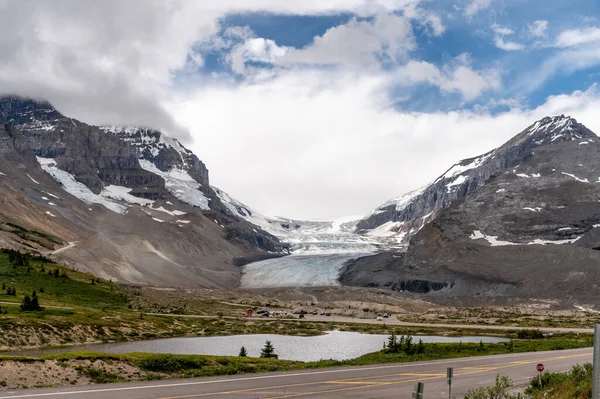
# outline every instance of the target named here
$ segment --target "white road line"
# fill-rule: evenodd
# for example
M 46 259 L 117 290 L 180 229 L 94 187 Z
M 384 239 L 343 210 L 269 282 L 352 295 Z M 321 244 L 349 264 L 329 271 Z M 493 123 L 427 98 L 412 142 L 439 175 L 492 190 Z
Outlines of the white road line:
M 356 368 L 352 369 L 341 369 L 317 371 L 313 372 L 285 374 L 269 375 L 231 379 L 225 379 L 210 381 L 201 381 L 155 385 L 145 385 L 129 387 L 109 388 L 72 391 L 67 391 L 18 395 L 0 396 L 0 398 L 23 398 L 44 397 L 64 395 L 86 394 L 112 392 L 175 387 L 201 385 L 214 384 L 232 382 L 279 378 L 286 378 L 300 376 L 315 375 L 335 373 L 343 373 L 361 371 L 378 370 L 403 367 L 410 367 L 428 365 L 433 365 L 442 363 L 461 363 L 475 360 L 498 359 L 508 357 L 531 355 L 536 355 L 540 356 L 550 354 L 556 354 L 558 351 L 547 351 L 545 352 L 534 352 L 515 354 L 509 354 L 475 358 L 471 357 L 456 359 L 448 359 L 415 363 L 398 364 L 386 366 Z

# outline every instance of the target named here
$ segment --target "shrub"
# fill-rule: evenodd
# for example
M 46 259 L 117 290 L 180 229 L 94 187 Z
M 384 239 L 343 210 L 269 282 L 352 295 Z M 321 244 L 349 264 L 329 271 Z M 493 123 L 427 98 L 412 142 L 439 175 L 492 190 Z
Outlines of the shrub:
M 193 369 L 199 369 L 206 365 L 207 361 L 205 358 L 179 355 L 153 355 L 143 359 L 138 362 L 138 366 L 144 370 L 156 372 L 176 372 Z
M 494 386 L 481 387 L 474 389 L 469 390 L 466 394 L 464 399 L 516 399 L 517 397 L 509 393 L 509 391 L 513 385 L 511 380 L 507 376 L 503 376 L 497 375 Z

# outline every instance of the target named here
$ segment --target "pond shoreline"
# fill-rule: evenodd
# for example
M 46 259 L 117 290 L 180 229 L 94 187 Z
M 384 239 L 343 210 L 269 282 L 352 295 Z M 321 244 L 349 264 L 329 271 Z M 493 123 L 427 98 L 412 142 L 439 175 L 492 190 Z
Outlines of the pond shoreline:
M 331 359 L 341 361 L 353 359 L 381 349 L 388 336 L 383 334 L 364 334 L 356 332 L 344 332 L 335 330 L 316 336 L 296 336 L 273 334 L 252 334 L 221 336 L 193 336 L 106 343 L 88 344 L 23 350 L 4 352 L 3 355 L 28 356 L 43 356 L 74 352 L 94 352 L 119 354 L 134 353 L 145 353 L 220 356 L 236 356 L 243 345 L 247 349 L 249 357 L 258 357 L 262 347 L 267 340 L 272 342 L 278 352 L 281 359 L 306 362 L 317 361 L 324 359 Z M 419 336 L 415 335 L 411 337 L 415 344 L 422 340 L 425 343 L 493 343 L 508 342 L 510 339 L 487 336 L 473 336 L 451 337 L 428 335 Z

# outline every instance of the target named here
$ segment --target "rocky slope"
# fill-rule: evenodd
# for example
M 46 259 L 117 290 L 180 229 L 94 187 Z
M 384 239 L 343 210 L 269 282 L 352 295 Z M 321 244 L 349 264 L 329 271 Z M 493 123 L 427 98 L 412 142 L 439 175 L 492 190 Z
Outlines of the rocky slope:
M 438 212 L 480 188 L 491 178 L 521 164 L 531 158 L 536 148 L 576 140 L 592 139 L 592 145 L 596 137 L 595 134 L 572 118 L 561 115 L 552 118 L 548 117 L 538 121 L 497 149 L 474 158 L 463 160 L 454 165 L 429 185 L 389 201 L 378 208 L 370 215 L 358 222 L 356 228 L 359 233 L 393 238 L 397 243 L 407 245 L 411 237 L 429 221 L 433 220 Z M 515 170 L 515 175 L 520 172 Z
M 1 98 L 0 106 L 0 246 L 33 250 L 55 256 L 77 268 L 127 283 L 206 287 L 233 287 L 239 284 L 239 269 L 232 265 L 234 258 L 256 254 L 286 252 L 286 247 L 277 238 L 233 214 L 220 200 L 209 184 L 208 170 L 199 159 L 176 140 L 149 129 L 92 126 L 62 115 L 47 103 L 15 98 Z
M 386 286 L 394 289 L 425 293 L 432 296 L 462 298 L 468 302 L 475 298 L 545 298 L 582 304 L 600 304 L 600 250 L 600 194 L 600 141 L 595 134 L 572 118 L 560 116 L 538 121 L 501 147 L 485 155 L 457 164 L 432 184 L 404 204 L 390 204 L 358 225 L 368 227 L 390 218 L 399 223 L 432 212 L 431 221 L 413 236 L 406 254 L 381 254 L 359 260 L 348 267 L 341 280 L 347 284 Z

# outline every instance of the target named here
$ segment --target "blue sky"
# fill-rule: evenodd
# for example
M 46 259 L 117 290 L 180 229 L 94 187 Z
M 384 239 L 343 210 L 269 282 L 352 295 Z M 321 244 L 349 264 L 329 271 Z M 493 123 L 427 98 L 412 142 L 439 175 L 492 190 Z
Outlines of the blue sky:
M 474 70 L 498 70 L 501 87 L 493 90 L 484 90 L 474 98 L 463 98 L 458 92 L 445 92 L 429 83 L 417 83 L 411 87 L 389 87 L 391 98 L 401 109 L 420 112 L 446 110 L 488 108 L 492 113 L 506 111 L 508 102 L 526 107 L 536 107 L 544 103 L 549 96 L 587 89 L 600 79 L 600 67 L 597 63 L 588 67 L 566 72 L 558 68 L 537 84 L 529 87 L 528 75 L 535 75 L 541 64 L 565 51 L 555 44 L 562 32 L 600 26 L 597 19 L 600 15 L 600 3 L 592 0 L 577 0 L 566 2 L 559 0 L 540 1 L 506 0 L 475 1 L 470 0 L 461 2 L 427 1 L 419 3 L 421 12 L 438 16 L 444 27 L 444 33 L 435 34 L 429 26 L 420 19 L 410 19 L 415 45 L 406 59 L 381 60 L 379 67 L 394 71 L 409 59 L 430 63 L 441 69 L 455 62 L 455 57 L 469 55 L 469 66 Z M 348 24 L 350 20 L 371 21 L 378 16 L 342 12 L 320 15 L 281 15 L 262 11 L 226 15 L 220 20 L 219 33 L 223 37 L 228 29 L 245 27 L 254 39 L 270 40 L 279 47 L 299 49 L 309 47 L 329 30 Z M 199 74 L 217 73 L 226 74 L 241 82 L 247 77 L 232 70 L 227 58 L 231 50 L 230 46 L 225 48 L 198 50 L 206 60 Z M 277 68 L 276 62 L 248 60 L 248 65 L 265 70 Z M 514 49 L 501 48 L 497 41 L 514 44 Z M 401 10 L 394 10 L 394 14 L 401 16 L 411 14 Z M 469 6 L 478 4 L 479 8 L 469 10 Z M 234 42 L 243 44 L 243 38 Z
M 596 0 L 335 0 L 304 1 L 272 0 L 182 0 L 160 1 L 134 0 L 60 0 L 0 1 L 0 14 L 13 16 L 0 26 L 0 92 L 48 99 L 64 113 L 93 124 L 150 126 L 180 139 L 208 165 L 212 183 L 260 212 L 288 217 L 317 219 L 366 214 L 387 200 L 427 184 L 459 160 L 482 154 L 500 145 L 543 116 L 567 113 L 600 133 L 600 91 L 600 3 Z

